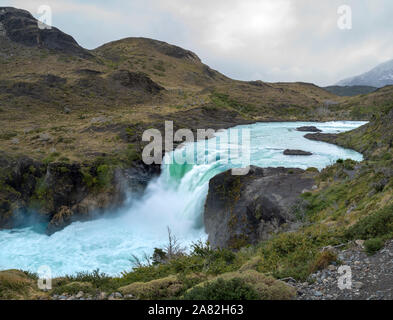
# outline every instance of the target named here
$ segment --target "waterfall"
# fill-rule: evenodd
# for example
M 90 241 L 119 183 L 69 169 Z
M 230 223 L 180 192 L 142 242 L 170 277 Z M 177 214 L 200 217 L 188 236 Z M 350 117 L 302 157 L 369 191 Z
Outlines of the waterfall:
M 55 276 L 99 269 L 103 272 L 113 275 L 132 268 L 131 257 L 134 253 L 141 258 L 144 253 L 151 254 L 155 247 L 161 247 L 167 243 L 167 227 L 169 226 L 178 239 L 186 246 L 199 239 L 206 239 L 203 226 L 203 209 L 208 190 L 209 179 L 235 166 L 231 161 L 232 157 L 226 150 L 237 147 L 230 143 L 221 146 L 219 150 L 211 143 L 204 161 L 193 163 L 163 163 L 161 176 L 150 182 L 143 196 L 135 200 L 115 214 L 109 213 L 100 219 L 86 222 L 76 222 L 49 237 L 41 233 L 37 233 L 33 227 L 22 229 L 0 231 L 0 270 L 9 269 L 21 269 L 36 272 L 41 265 L 48 265 Z M 296 131 L 296 127 L 307 125 L 314 125 L 326 132 L 331 133 L 341 132 L 354 129 L 365 122 L 343 122 L 309 123 L 291 122 L 289 123 L 260 123 L 236 128 L 249 128 L 251 132 L 251 163 L 260 167 L 277 166 L 306 168 L 312 166 L 321 169 L 340 158 L 347 159 L 362 160 L 362 154 L 332 145 L 303 138 L 304 133 Z M 283 150 L 288 148 L 309 151 L 314 155 L 307 157 L 301 156 L 297 157 L 283 156 Z M 205 148 L 195 148 L 195 158 L 203 158 Z M 193 147 L 207 145 L 205 141 L 194 142 Z M 187 149 L 182 149 L 168 155 L 173 157 Z

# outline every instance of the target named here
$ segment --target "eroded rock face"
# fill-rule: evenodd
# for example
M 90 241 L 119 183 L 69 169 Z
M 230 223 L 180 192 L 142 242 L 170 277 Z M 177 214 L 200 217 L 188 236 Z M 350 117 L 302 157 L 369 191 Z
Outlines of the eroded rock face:
M 152 80 L 146 75 L 142 73 L 138 72 L 132 72 L 125 70 L 120 70 L 115 72 L 111 75 L 112 79 L 118 82 L 123 86 L 131 89 L 138 90 L 154 94 L 158 93 L 165 89 L 159 85 Z
M 300 224 L 296 219 L 293 208 L 304 191 L 313 189 L 315 173 L 307 172 L 301 169 L 279 168 L 263 168 L 251 167 L 249 174 L 245 176 L 234 176 L 228 171 L 218 175 L 209 182 L 209 192 L 205 205 L 204 222 L 209 241 L 213 247 L 223 247 L 238 248 L 249 243 L 253 244 L 261 240 L 269 239 L 274 234 L 280 231 L 296 229 Z

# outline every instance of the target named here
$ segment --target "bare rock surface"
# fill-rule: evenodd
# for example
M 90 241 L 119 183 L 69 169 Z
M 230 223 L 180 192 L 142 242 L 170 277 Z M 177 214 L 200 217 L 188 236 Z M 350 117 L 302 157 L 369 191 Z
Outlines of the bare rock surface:
M 393 240 L 389 241 L 385 244 L 384 248 L 372 256 L 368 256 L 365 252 L 361 240 L 357 240 L 349 249 L 343 250 L 338 250 L 338 257 L 341 264 L 329 265 L 328 268 L 317 272 L 311 275 L 308 282 L 304 283 L 297 283 L 289 280 L 298 289 L 297 300 L 304 300 L 393 300 Z M 351 288 L 341 290 L 338 285 L 340 276 L 346 274 L 345 272 L 339 273 L 338 270 L 340 266 L 349 266 L 352 274 L 352 283 Z
M 29 47 L 39 47 L 62 52 L 86 58 L 91 57 L 91 54 L 77 43 L 74 38 L 66 34 L 54 27 L 40 28 L 38 22 L 28 11 L 9 7 L 0 7 L 0 35 L 8 38 L 12 41 Z
M 296 219 L 293 209 L 300 195 L 307 190 L 311 190 L 315 184 L 314 174 L 300 169 L 282 168 L 265 168 L 251 167 L 250 172 L 244 176 L 233 176 L 230 171 L 219 174 L 209 182 L 209 191 L 205 205 L 204 220 L 206 231 L 209 236 L 210 243 L 215 247 L 227 247 L 236 248 L 249 243 L 256 243 L 261 240 L 269 239 L 274 234 L 281 231 L 295 230 L 300 224 Z

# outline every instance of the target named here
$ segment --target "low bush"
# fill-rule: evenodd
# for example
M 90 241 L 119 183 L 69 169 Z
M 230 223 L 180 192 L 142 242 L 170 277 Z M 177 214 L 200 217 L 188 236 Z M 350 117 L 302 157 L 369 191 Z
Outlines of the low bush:
M 388 239 L 393 237 L 393 205 L 390 205 L 360 220 L 354 225 L 348 229 L 346 233 L 346 237 L 351 240 L 358 239 L 369 240 L 367 239 L 379 238 Z
M 374 238 L 366 240 L 364 244 L 366 252 L 370 255 L 374 254 L 375 253 L 381 249 L 384 245 L 385 241 L 383 239 L 379 238 Z
M 193 288 L 188 292 L 184 295 L 183 299 L 186 300 L 254 300 L 258 299 L 258 294 L 254 288 L 250 285 L 246 284 L 244 280 L 237 278 L 226 280 L 220 278 L 215 281 L 210 283 L 206 283 L 202 286 L 198 286 Z
M 337 256 L 338 255 L 331 251 L 326 250 L 328 251 L 323 251 L 317 254 L 314 261 L 311 266 L 310 272 L 313 273 L 319 270 L 322 270 L 326 268 L 330 263 L 335 261 L 337 260 Z
M 193 300 L 201 299 L 218 300 L 253 300 L 257 299 L 262 300 L 285 300 L 292 299 L 296 293 L 295 289 L 280 281 L 268 276 L 254 270 L 247 270 L 243 272 L 232 272 L 223 274 L 213 279 L 200 284 L 189 290 L 183 297 L 184 299 Z
M 143 282 L 136 282 L 118 289 L 122 294 L 131 294 L 138 299 L 157 299 L 174 298 L 178 296 L 183 290 L 183 283 L 175 276 L 169 276 L 164 278 L 153 280 L 145 283 Z
M 291 277 L 298 280 L 306 280 L 313 269 L 320 266 L 326 260 L 334 258 L 325 256 L 319 253 L 322 247 L 326 246 L 339 244 L 342 237 L 339 231 L 331 231 L 326 227 L 321 226 L 303 230 L 295 233 L 283 233 L 270 240 L 260 244 L 260 253 L 262 261 L 258 268 L 258 271 L 271 274 L 278 279 L 282 278 Z
M 86 282 L 90 283 L 96 287 L 101 287 L 107 285 L 111 279 L 111 277 L 105 274 L 100 272 L 98 268 L 92 272 L 79 272 L 75 275 L 66 277 L 66 280 L 70 282 Z

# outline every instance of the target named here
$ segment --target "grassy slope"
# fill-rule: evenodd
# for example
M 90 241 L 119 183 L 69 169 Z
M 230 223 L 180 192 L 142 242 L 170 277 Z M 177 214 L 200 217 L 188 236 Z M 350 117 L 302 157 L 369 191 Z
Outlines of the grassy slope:
M 234 81 L 203 64 L 193 53 L 161 42 L 142 38 L 130 38 L 110 43 L 91 51 L 93 57 L 85 58 L 53 52 L 43 48 L 25 47 L 2 38 L 0 61 L 0 147 L 9 154 L 28 154 L 37 160 L 47 158 L 55 148 L 60 155 L 56 160 L 67 158 L 72 161 L 92 160 L 97 153 L 117 153 L 127 149 L 128 143 L 118 137 L 126 134 L 125 128 L 139 124 L 146 128 L 168 120 L 180 120 L 182 126 L 192 127 L 193 119 L 186 119 L 187 110 L 202 120 L 204 116 L 203 107 L 216 108 L 238 112 L 240 117 L 249 121 L 276 119 L 285 120 L 326 120 L 353 116 L 343 114 L 342 108 L 335 106 L 333 111 L 323 104 L 326 100 L 340 102 L 340 98 L 310 84 L 300 83 L 271 83 Z M 118 70 L 127 70 L 131 72 L 142 72 L 167 90 L 152 94 L 141 90 L 124 87 L 112 78 Z M 37 138 L 40 133 L 50 134 L 53 139 L 49 142 L 43 143 Z M 134 140 L 141 140 L 137 134 Z M 65 108 L 72 112 L 66 113 Z

